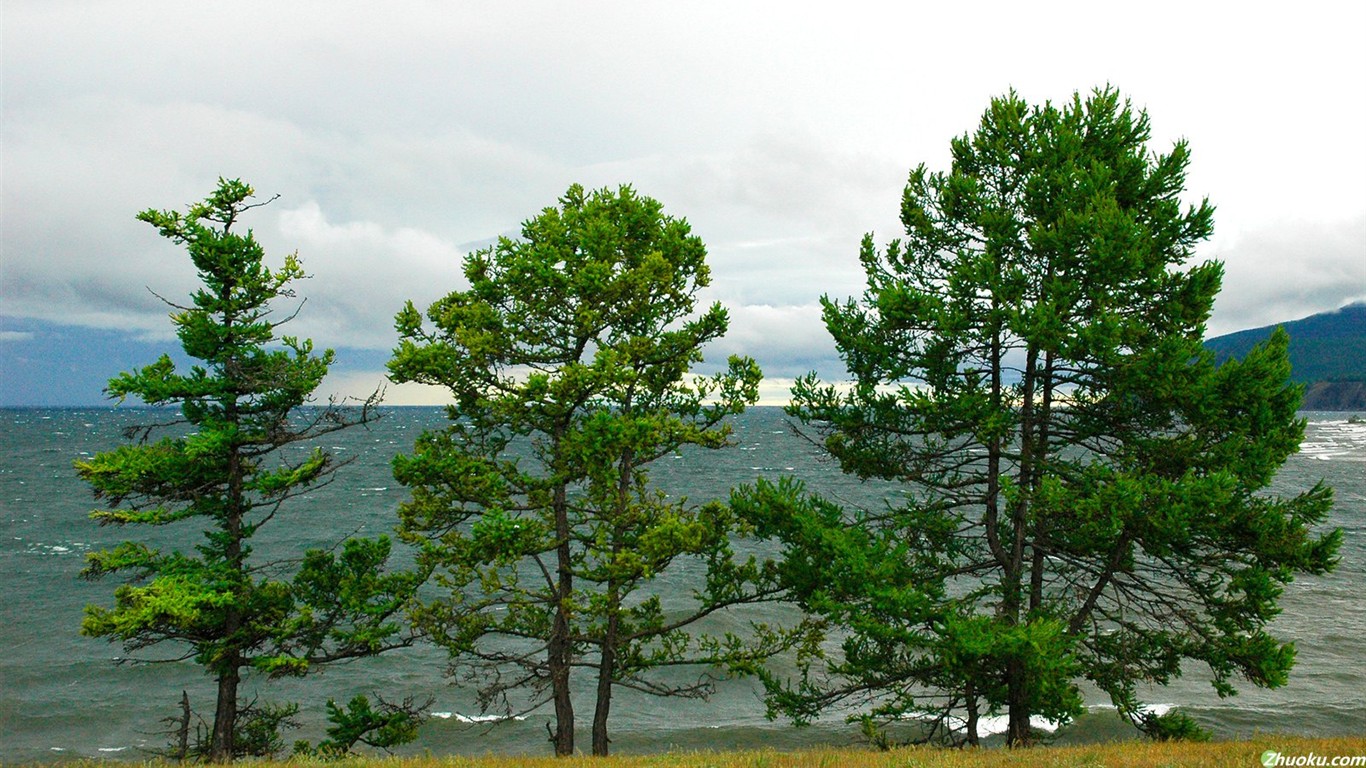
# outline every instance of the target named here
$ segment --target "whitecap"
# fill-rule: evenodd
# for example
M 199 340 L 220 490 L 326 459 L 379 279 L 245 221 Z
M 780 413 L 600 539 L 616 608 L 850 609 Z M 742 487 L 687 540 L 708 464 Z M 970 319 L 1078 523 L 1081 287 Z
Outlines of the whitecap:
M 118 747 L 116 748 L 98 748 L 97 751 L 107 753 L 112 753 L 124 751 L 128 747 Z
M 984 737 L 1006 733 L 1009 729 L 1009 715 L 1004 715 L 979 717 L 977 724 L 977 732 L 980 737 Z M 1035 715 L 1030 717 L 1030 727 L 1035 730 L 1051 733 L 1055 732 L 1061 727 L 1058 722 L 1042 716 Z M 967 726 L 966 718 L 956 715 L 950 715 L 947 719 L 948 727 L 954 731 L 965 731 Z M 1170 704 L 1158 704 L 1142 707 L 1142 711 L 1150 711 L 1158 715 L 1163 714 L 1175 706 Z M 1115 709 L 1114 705 L 1099 705 L 1088 709 Z M 933 719 L 929 716 L 923 715 L 914 718 L 926 720 Z
M 1009 715 L 1004 715 L 980 718 L 978 722 L 978 735 L 985 736 L 1006 733 L 1009 729 Z M 1030 728 L 1051 733 L 1056 731 L 1060 725 L 1056 722 L 1040 716 L 1030 716 Z M 964 723 L 955 729 L 965 727 L 966 723 Z
M 1177 708 L 1177 705 L 1172 703 L 1158 703 L 1139 706 L 1138 712 L 1142 714 L 1148 714 L 1159 717 L 1164 715 Z M 1087 710 L 1091 712 L 1102 711 L 1117 711 L 1118 709 L 1114 704 L 1097 704 L 1088 706 Z
M 1165 715 L 1175 708 L 1175 704 L 1164 703 L 1147 705 L 1140 708 L 1140 712 L 1158 717 Z
M 433 717 L 444 719 L 449 719 L 453 716 L 451 712 L 430 712 L 429 714 Z
M 479 715 L 469 716 L 454 712 L 453 717 L 459 722 L 470 724 L 489 723 L 495 723 L 510 720 L 521 722 L 527 719 L 523 716 L 485 715 Z

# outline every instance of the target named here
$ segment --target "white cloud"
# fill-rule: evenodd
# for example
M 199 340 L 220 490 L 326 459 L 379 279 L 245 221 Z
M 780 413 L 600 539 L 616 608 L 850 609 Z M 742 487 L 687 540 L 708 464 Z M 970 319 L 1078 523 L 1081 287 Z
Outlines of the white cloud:
M 298 208 L 281 211 L 277 221 L 278 239 L 296 249 L 311 278 L 298 289 L 309 301 L 296 320 L 298 333 L 330 346 L 341 345 L 365 349 L 390 349 L 396 344 L 392 318 L 408 299 L 422 309 L 446 292 L 467 287 L 460 269 L 465 250 L 431 233 L 409 228 L 389 230 L 373 222 L 330 223 L 317 203 L 311 201 Z

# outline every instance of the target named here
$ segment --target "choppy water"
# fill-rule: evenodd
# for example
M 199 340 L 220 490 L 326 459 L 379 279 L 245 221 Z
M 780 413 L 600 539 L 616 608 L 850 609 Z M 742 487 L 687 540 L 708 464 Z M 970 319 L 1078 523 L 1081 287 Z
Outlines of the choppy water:
M 0 761 L 44 761 L 87 757 L 142 758 L 144 749 L 164 745 L 159 719 L 174 714 L 183 688 L 202 711 L 211 709 L 211 684 L 197 667 L 188 663 L 119 665 L 120 647 L 78 635 L 83 605 L 109 602 L 115 582 L 86 583 L 78 578 L 85 553 L 122 539 L 122 531 L 99 528 L 87 519 L 90 491 L 74 476 L 72 461 L 120 444 L 122 427 L 145 420 L 148 412 L 131 409 L 49 410 L 0 410 L 0 607 Z M 1350 424 L 1343 415 L 1314 413 L 1302 452 L 1288 463 L 1277 480 L 1277 490 L 1289 494 L 1323 478 L 1337 490 L 1333 524 L 1346 530 L 1341 566 L 1329 577 L 1304 579 L 1289 586 L 1274 633 L 1297 643 L 1299 661 L 1288 686 L 1275 692 L 1246 688 L 1235 698 L 1220 700 L 1196 674 L 1147 696 L 1154 703 L 1180 706 L 1224 738 L 1272 732 L 1327 736 L 1366 733 L 1366 436 L 1366 424 Z M 481 722 L 471 692 L 448 684 L 444 654 L 428 647 L 340 666 L 304 680 L 267 683 L 259 688 L 263 700 L 300 700 L 303 728 L 285 737 L 320 738 L 325 698 L 348 699 L 357 692 L 432 699 L 432 717 L 412 751 L 546 753 L 546 713 L 502 723 Z M 339 455 L 356 458 L 333 485 L 299 501 L 290 519 L 262 532 L 276 552 L 299 552 L 353 531 L 370 536 L 389 531 L 404 491 L 389 475 L 392 455 L 409 449 L 420 430 L 441 424 L 440 409 L 391 409 L 374 427 L 335 434 L 331 444 Z M 837 719 L 800 729 L 768 721 L 750 682 L 726 682 L 708 703 L 617 693 L 612 725 L 615 750 L 628 752 L 857 742 L 856 730 Z M 795 473 L 812 488 L 858 503 L 870 503 L 891 489 L 846 478 L 808 443 L 791 435 L 780 409 L 757 407 L 736 421 L 738 446 L 721 452 L 689 453 L 661 461 L 654 474 L 664 489 L 700 500 L 724 495 L 732 484 Z M 1059 734 L 1059 740 L 1091 740 L 1132 736 L 1095 694 L 1093 712 Z M 591 697 L 580 703 L 582 726 L 591 719 Z M 176 530 L 154 531 L 169 543 Z

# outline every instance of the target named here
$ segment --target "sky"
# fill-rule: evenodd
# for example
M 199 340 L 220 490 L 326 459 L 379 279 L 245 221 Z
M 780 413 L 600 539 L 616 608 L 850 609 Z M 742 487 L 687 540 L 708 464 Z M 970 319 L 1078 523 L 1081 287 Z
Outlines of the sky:
M 272 203 L 246 220 L 275 262 L 296 250 L 312 277 L 298 288 L 307 301 L 288 332 L 338 350 L 338 364 L 318 394 L 366 394 L 382 383 L 397 310 L 463 288 L 460 258 L 552 205 L 573 182 L 592 188 L 627 184 L 660 202 L 707 243 L 713 282 L 701 299 L 728 307 L 731 331 L 705 351 L 710 365 L 733 353 L 752 354 L 766 372 L 765 402 L 781 402 L 792 379 L 810 370 L 837 381 L 844 371 L 819 318 L 819 297 L 844 298 L 862 293 L 857 245 L 865 232 L 882 244 L 897 235 L 900 194 L 912 166 L 947 169 L 949 141 L 973 130 L 991 99 L 1013 89 L 1031 103 L 1068 101 L 1074 92 L 1112 84 L 1152 118 L 1154 153 L 1183 138 L 1190 142 L 1189 201 L 1207 197 L 1216 208 L 1214 235 L 1196 255 L 1225 262 L 1226 278 L 1209 327 L 1210 336 L 1297 318 L 1366 299 L 1366 4 L 1306 1 L 1276 4 L 972 2 L 937 3 L 582 2 L 124 2 L 5 0 L 3 11 L 3 206 L 0 222 L 0 406 L 101 404 L 103 382 L 176 346 L 161 297 L 185 297 L 198 283 L 186 255 L 134 216 L 145 208 L 180 208 L 211 193 L 219 176 L 244 179 Z M 387 388 L 390 404 L 444 403 L 443 392 L 407 385 Z

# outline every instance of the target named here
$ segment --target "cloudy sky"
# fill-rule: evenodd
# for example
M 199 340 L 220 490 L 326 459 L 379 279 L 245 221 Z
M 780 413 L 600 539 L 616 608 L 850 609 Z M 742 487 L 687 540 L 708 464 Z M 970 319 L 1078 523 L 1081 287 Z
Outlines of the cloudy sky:
M 900 190 L 912 165 L 945 168 L 949 139 L 972 129 L 991 98 L 1013 87 L 1030 102 L 1067 100 L 1074 91 L 1112 83 L 1152 116 L 1155 152 L 1185 136 L 1194 155 L 1187 190 L 1216 204 L 1216 234 L 1200 255 L 1225 261 L 1228 276 L 1209 331 L 1218 334 L 1333 309 L 1366 296 L 1366 6 L 1339 2 L 1248 3 L 1229 14 L 1205 3 L 911 3 L 569 2 L 241 2 L 230 4 L 5 0 L 3 19 L 3 262 L 0 282 L 0 405 L 98 403 L 102 381 L 171 347 L 166 310 L 150 292 L 184 297 L 197 282 L 185 256 L 133 216 L 145 207 L 178 208 L 211 192 L 217 176 L 239 177 L 279 199 L 248 221 L 276 258 L 296 248 L 313 278 L 300 287 L 308 302 L 291 331 L 338 349 L 340 364 L 326 388 L 345 393 L 368 391 L 381 381 L 396 311 L 407 298 L 422 305 L 461 285 L 460 256 L 549 206 L 573 182 L 592 187 L 629 183 L 688 221 L 709 246 L 714 283 L 707 296 L 729 307 L 732 330 L 708 354 L 752 353 L 770 377 L 767 396 L 779 399 L 789 379 L 811 369 L 836 379 L 842 371 L 819 320 L 817 298 L 854 295 L 863 287 L 855 253 L 862 233 L 895 237 Z M 440 393 L 390 387 L 389 402 L 440 402 Z

